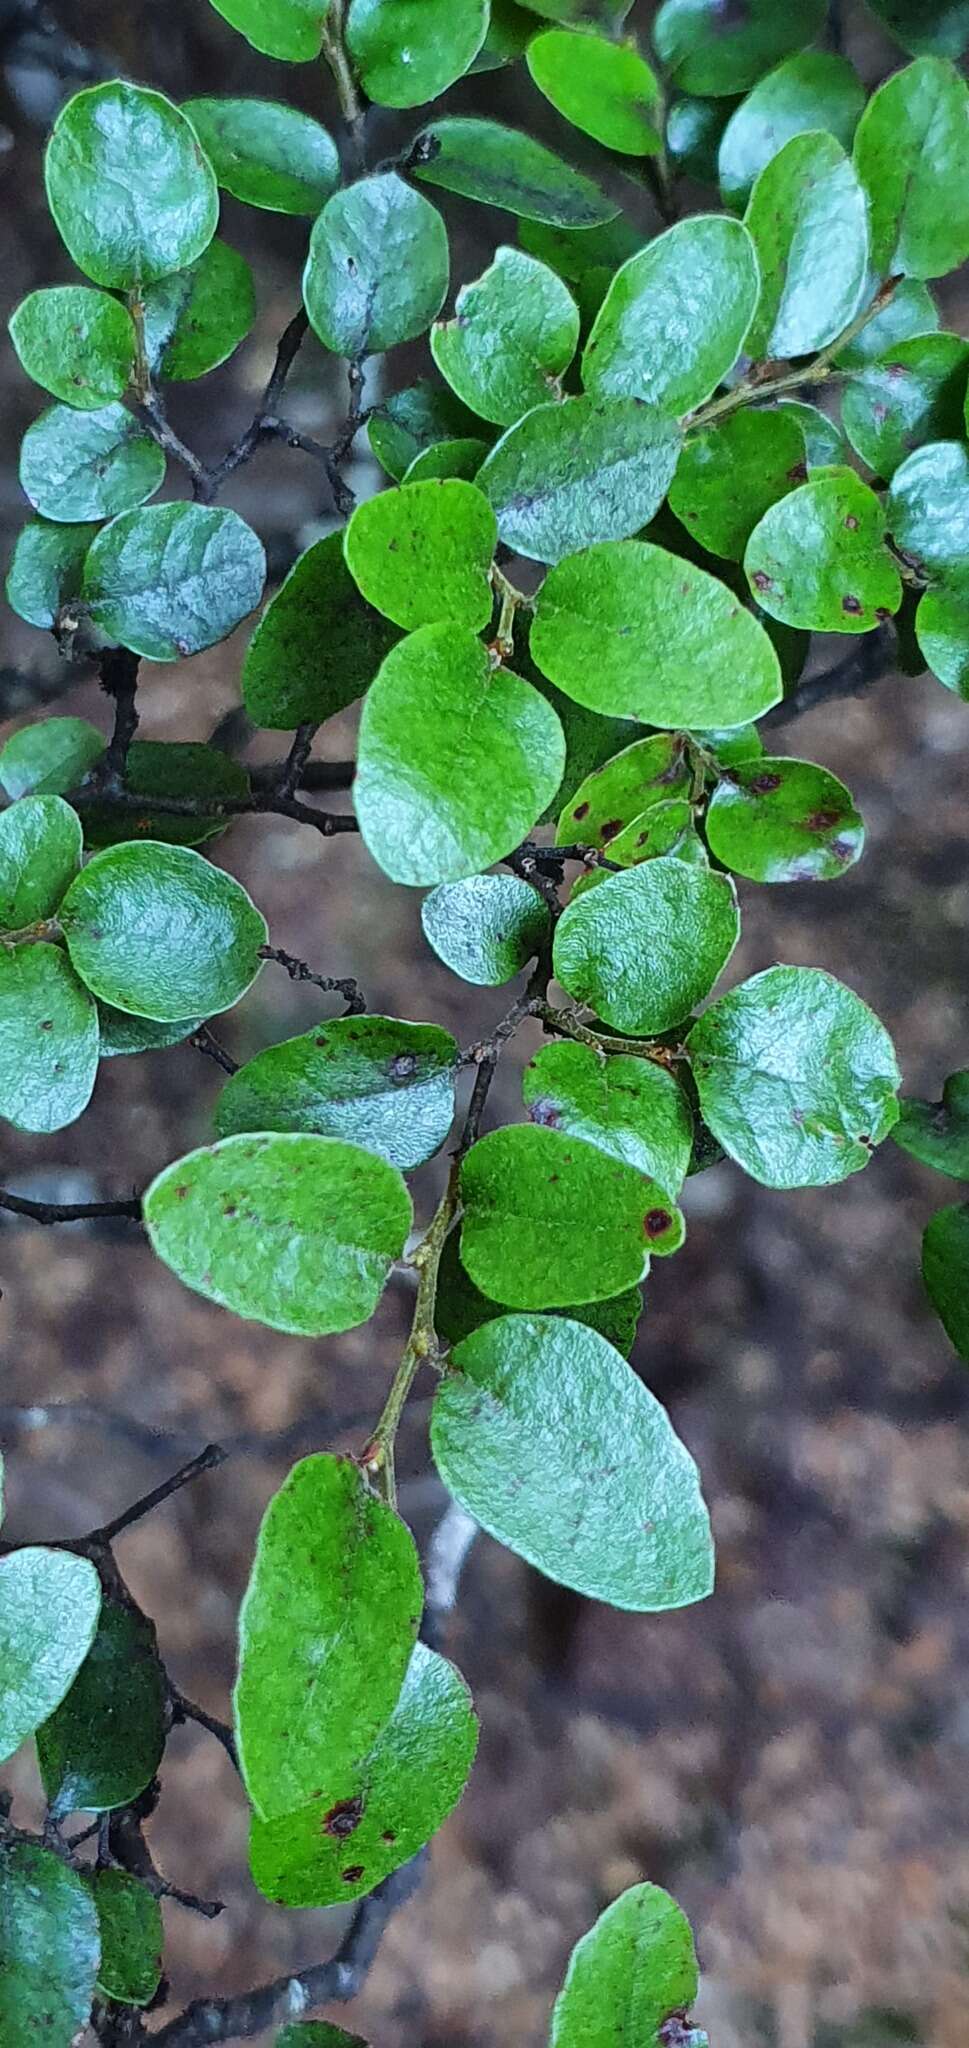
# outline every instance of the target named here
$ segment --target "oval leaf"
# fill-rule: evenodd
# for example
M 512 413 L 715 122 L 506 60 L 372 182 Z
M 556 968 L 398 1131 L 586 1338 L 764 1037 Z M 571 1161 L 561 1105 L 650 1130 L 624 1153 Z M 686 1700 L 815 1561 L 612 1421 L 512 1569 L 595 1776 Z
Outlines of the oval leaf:
M 454 1117 L 454 1082 L 459 1050 L 450 1034 L 433 1025 L 414 1024 L 368 1014 L 327 1020 L 304 1034 L 259 1053 L 228 1080 L 216 1107 L 216 1129 L 221 1137 L 247 1131 L 309 1131 L 358 1143 L 406 1172 L 430 1158 L 444 1143 Z
M 363 695 L 399 634 L 392 625 L 363 600 L 345 562 L 342 532 L 335 532 L 314 543 L 301 555 L 268 605 L 251 638 L 243 665 L 242 690 L 248 715 L 261 727 L 289 730 L 305 722 L 322 723 Z
M 669 495 L 670 507 L 696 541 L 712 554 L 740 561 L 751 532 L 769 507 L 807 479 L 804 434 L 794 406 L 769 409 L 741 409 L 686 442 Z
M 61 525 L 38 519 L 27 522 L 18 535 L 5 586 L 7 599 L 13 610 L 30 624 L 47 629 L 54 627 L 61 608 L 79 597 L 85 560 L 91 543 L 98 531 L 97 524 Z
M 149 286 L 143 294 L 145 344 L 149 365 L 168 380 L 196 380 L 225 361 L 250 331 L 256 319 L 255 285 L 249 264 L 239 252 L 215 238 L 196 263 Z
M 744 568 L 758 604 L 773 618 L 808 631 L 859 633 L 871 631 L 897 611 L 902 597 L 901 579 L 884 543 L 886 514 L 876 494 L 849 470 L 814 478 L 771 506 L 752 533 L 744 556 Z
M 662 111 L 660 89 L 654 73 L 632 45 L 615 43 L 601 36 L 561 29 L 551 29 L 531 39 L 527 51 L 528 68 L 537 87 L 564 118 L 609 149 L 638 157 L 656 153 L 661 147 Z
M 665 0 L 653 21 L 655 48 L 665 67 L 673 73 L 678 90 L 701 95 L 719 96 L 743 93 L 779 60 L 814 40 L 824 24 L 826 0 L 804 0 L 797 10 L 777 6 L 777 0 L 746 0 L 744 5 L 725 17 L 722 0 Z
M 532 137 L 489 120 L 459 116 L 444 118 L 423 129 L 411 146 L 408 163 L 417 179 L 487 205 L 500 207 L 519 216 L 568 228 L 593 227 L 613 219 L 621 209 L 590 180 Z
M 82 596 L 96 624 L 113 640 L 154 661 L 174 661 L 198 652 L 224 639 L 259 602 L 265 579 L 265 553 L 255 533 L 234 511 L 182 503 L 169 503 L 124 514 L 101 532 L 89 550 L 84 573 Z
M 262 54 L 292 62 L 310 61 L 321 53 L 325 12 L 320 0 L 210 0 L 217 12 L 244 36 Z
M 174 1022 L 192 1015 L 213 1015 L 234 1005 L 256 977 L 268 933 L 264 919 L 240 884 L 191 849 L 154 842 L 127 842 L 96 854 L 76 880 L 61 905 L 60 920 L 74 967 L 95 995 L 115 1008 L 162 1022 Z
M 434 889 L 421 906 L 421 920 L 425 936 L 439 958 L 466 981 L 481 986 L 498 986 L 510 980 L 540 951 L 549 931 L 549 911 L 539 894 L 526 882 L 514 875 L 476 875 Z
M 52 1549 L 31 1546 L 0 1559 L 0 1762 L 7 1761 L 56 1709 L 72 1685 L 94 1639 L 101 1602 L 100 1583 L 96 1569 L 88 1559 Z
M 732 954 L 741 930 L 735 892 L 728 877 L 664 856 L 616 874 L 568 905 L 557 925 L 553 955 L 556 976 L 575 999 L 588 1005 L 619 1031 L 640 1035 L 663 1032 L 682 1022 L 710 990 Z
M 351 0 L 346 19 L 347 46 L 366 96 L 379 105 L 402 108 L 419 106 L 439 96 L 468 71 L 485 38 L 489 17 L 488 0 Z
M 497 537 L 494 513 L 486 498 L 473 484 L 457 479 L 404 484 L 398 491 L 382 493 L 360 505 L 352 515 L 343 540 L 347 565 L 364 598 L 396 624 L 409 630 L 446 621 L 478 630 L 490 621 L 493 603 L 489 574 Z
M 864 826 L 847 788 L 826 770 L 808 761 L 765 757 L 731 768 L 717 785 L 708 808 L 705 827 L 710 850 L 730 871 L 760 882 L 820 881 L 836 879 L 860 858 L 864 844 Z
M 122 404 L 110 404 L 97 411 L 77 411 L 66 405 L 55 405 L 42 414 L 26 432 L 21 448 L 19 481 L 35 510 L 54 520 L 66 523 L 107 519 L 138 506 L 160 488 L 165 476 L 165 454 Z
M 59 232 L 77 266 L 98 284 L 134 290 L 195 261 L 211 240 L 218 222 L 218 190 L 214 174 L 186 117 L 161 94 L 118 80 L 77 92 L 58 115 L 46 153 L 45 172 L 48 201 Z
M 677 424 L 634 399 L 588 395 L 537 407 L 504 434 L 478 472 L 477 483 L 493 505 L 501 539 L 523 556 L 552 564 L 596 541 L 626 538 L 649 521 L 662 503 L 674 474 L 681 444 Z
M 574 840 L 597 849 L 610 846 L 625 828 L 649 809 L 690 794 L 693 780 L 681 735 L 658 733 L 624 748 L 596 769 L 581 783 L 559 818 L 555 839 L 562 845 Z
M 847 383 L 842 402 L 842 424 L 852 446 L 875 475 L 889 479 L 908 455 L 922 444 L 959 438 L 963 430 L 969 344 L 953 333 L 928 333 L 900 341 L 887 358 L 876 360 Z
M 692 1933 L 685 1916 L 667 1892 L 649 1883 L 629 1889 L 611 1904 L 575 1948 L 553 2014 L 549 2048 L 625 2048 L 631 2027 L 640 2048 L 709 2048 L 704 2033 L 689 2026 L 687 2010 L 697 1996 L 699 1980 Z
M 572 360 L 579 337 L 579 311 L 571 294 L 553 270 L 521 250 L 501 246 L 483 276 L 458 291 L 453 318 L 432 328 L 431 349 L 439 369 L 461 399 L 484 419 L 508 426 L 558 392 L 558 381 Z
M 730 116 L 720 142 L 718 162 L 719 183 L 725 204 L 739 209 L 745 206 L 759 174 L 792 137 L 811 131 L 826 131 L 848 149 L 865 103 L 865 91 L 853 68 L 841 55 L 809 50 L 792 57 L 764 76 Z
M 642 399 L 671 415 L 681 416 L 706 400 L 737 361 L 757 305 L 760 279 L 756 251 L 745 226 L 727 216 L 701 215 L 676 224 L 627 261 L 615 275 L 594 324 L 583 357 L 583 382 L 592 391 Z
M 888 78 L 872 96 L 858 126 L 854 149 L 856 168 L 869 200 L 873 266 L 880 276 L 900 273 L 919 279 L 939 277 L 959 266 L 969 255 L 969 94 L 955 67 L 941 57 L 925 56 Z
M 101 1954 L 95 1903 L 83 1878 L 51 1851 L 26 1841 L 6 1841 L 0 1845 L 0 1953 L 4 1958 L 0 1977 L 0 2035 L 15 2048 L 70 2048 L 89 2018 Z
M 0 932 L 13 932 L 53 916 L 79 869 L 81 854 L 81 826 L 76 813 L 56 794 L 25 796 L 0 813 Z
M 105 1601 L 92 1646 L 68 1694 L 37 1734 L 38 1761 L 50 1809 L 57 1819 L 79 1809 L 106 1811 L 131 1803 L 153 1779 L 162 1756 L 167 1729 L 168 1691 L 166 1676 L 158 1656 L 154 1627 L 136 1608 Z
M 901 1101 L 899 1119 L 892 1134 L 895 1143 L 922 1163 L 958 1180 L 969 1180 L 969 1071 L 963 1070 L 948 1077 L 944 1085 L 940 1104 L 911 1099 Z
M 43 1133 L 64 1128 L 83 1113 L 94 1089 L 99 1053 L 99 1031 L 96 1007 L 59 946 L 40 943 L 0 949 L 0 1114 L 18 1128 Z
M 96 1986 L 101 1996 L 127 2005 L 144 2006 L 152 2001 L 161 1979 L 164 1936 L 159 1902 L 143 1884 L 123 1870 L 108 1868 L 97 1871 L 92 1881 L 101 1947 L 101 1959 Z
M 930 1220 L 923 1235 L 922 1256 L 922 1274 L 926 1291 L 954 1348 L 962 1359 L 969 1361 L 969 1203 L 942 1208 Z
M 123 396 L 133 369 L 136 333 L 128 311 L 107 293 L 80 286 L 64 286 L 33 292 L 18 306 L 8 325 L 19 360 L 29 376 L 66 404 L 82 410 L 100 409 Z
M 293 215 L 315 217 L 339 184 L 340 168 L 336 146 L 327 130 L 306 114 L 278 102 L 218 97 L 186 101 L 184 109 L 213 168 L 220 186 L 239 200 L 262 209 Z
M 932 444 L 916 451 L 896 471 L 886 503 L 885 516 L 894 543 L 920 575 L 933 572 L 963 578 L 969 545 L 969 453 L 963 443 L 950 441 Z
M 379 352 L 424 333 L 439 312 L 447 291 L 449 271 L 448 241 L 443 220 L 434 207 L 393 172 L 367 177 L 333 195 L 314 224 L 303 282 L 304 298 L 309 321 L 326 348 L 352 358 Z
M 638 1057 L 605 1055 L 592 1046 L 564 1041 L 543 1047 L 533 1058 L 523 1074 L 523 1099 L 531 1121 L 582 1139 L 648 1175 L 673 1198 L 678 1194 L 687 1173 L 693 1145 L 693 1119 L 686 1097 L 673 1075 L 659 1064 Z
M 746 341 L 747 353 L 756 358 L 798 356 L 818 350 L 849 326 L 868 286 L 869 235 L 866 196 L 852 164 L 835 137 L 820 132 L 793 136 L 758 176 L 745 217 L 759 260 L 762 280 L 760 301 Z
M 10 796 L 15 799 L 31 794 L 61 794 L 72 789 L 81 782 L 104 751 L 104 736 L 84 719 L 70 717 L 43 719 L 14 733 L 0 751 L 0 780 Z M 3 839 L 3 828 L 0 824 L 0 847 Z

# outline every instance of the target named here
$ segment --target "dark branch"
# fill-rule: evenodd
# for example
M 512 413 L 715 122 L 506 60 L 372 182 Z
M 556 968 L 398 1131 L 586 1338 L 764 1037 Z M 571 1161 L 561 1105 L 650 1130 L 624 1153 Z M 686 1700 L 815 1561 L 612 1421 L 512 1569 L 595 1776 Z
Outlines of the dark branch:
M 166 798 L 140 795 L 136 792 L 120 789 L 96 798 L 98 804 L 125 810 L 149 810 L 155 814 L 186 817 L 221 818 L 250 815 L 279 815 L 311 826 L 326 838 L 359 830 L 355 816 L 321 811 L 294 798 L 259 792 L 246 797 L 219 799 L 205 797 L 189 798 Z M 82 816 L 88 803 L 95 800 L 78 793 L 72 800 Z
M 210 1444 L 166 1480 L 131 1505 L 111 1521 L 92 1534 L 90 1541 L 103 1545 L 111 1543 L 120 1535 L 201 1475 L 218 1468 L 226 1459 L 226 1452 L 218 1444 Z
M 312 760 L 306 762 L 300 774 L 298 786 L 312 792 L 345 790 L 351 786 L 356 772 L 356 762 L 352 760 L 331 762 Z M 276 789 L 284 763 L 255 764 L 247 769 L 251 787 L 255 791 Z
M 766 728 L 783 726 L 825 702 L 865 695 L 872 685 L 892 670 L 895 651 L 895 636 L 891 626 L 884 625 L 863 636 L 842 659 L 820 674 L 807 677 L 761 721 Z
M 98 663 L 101 686 L 106 695 L 113 699 L 115 708 L 113 732 L 104 753 L 91 779 L 99 791 L 110 791 L 121 787 L 130 747 L 138 728 L 137 687 L 140 657 L 123 647 L 111 647 L 101 653 Z
M 303 782 L 314 738 L 319 728 L 318 723 L 306 722 L 297 728 L 289 753 L 280 766 L 275 784 L 271 786 L 271 791 L 275 796 L 290 797 Z
M 110 1815 L 108 1835 L 109 1854 L 116 1865 L 138 1878 L 155 1898 L 169 1898 L 208 1919 L 216 1918 L 224 1909 L 222 1901 L 205 1900 L 183 1890 L 162 1877 L 154 1863 L 142 1832 L 142 1821 L 138 1808 L 125 1807 Z
M 203 1024 L 191 1035 L 188 1042 L 196 1049 L 215 1062 L 225 1074 L 231 1076 L 238 1071 L 238 1064 L 228 1053 L 211 1032 L 207 1025 Z
M 306 963 L 281 949 L 265 945 L 260 951 L 260 957 L 283 967 L 292 980 L 313 985 L 325 992 L 334 992 L 342 994 L 347 1004 L 346 1015 L 361 1014 L 366 1011 L 366 1000 L 356 980 L 351 977 L 334 977 L 322 976 L 312 971 Z
M 85 1203 L 48 1203 L 19 1196 L 8 1191 L 0 1191 L 0 1209 L 45 1225 L 64 1224 L 104 1218 L 123 1218 L 141 1223 L 141 1201 L 139 1197 L 110 1201 L 100 1201 Z
M 174 1723 L 194 1722 L 213 1735 L 223 1748 L 235 1768 L 239 1770 L 239 1761 L 234 1736 L 230 1727 L 187 1698 L 169 1680 L 169 1698 Z

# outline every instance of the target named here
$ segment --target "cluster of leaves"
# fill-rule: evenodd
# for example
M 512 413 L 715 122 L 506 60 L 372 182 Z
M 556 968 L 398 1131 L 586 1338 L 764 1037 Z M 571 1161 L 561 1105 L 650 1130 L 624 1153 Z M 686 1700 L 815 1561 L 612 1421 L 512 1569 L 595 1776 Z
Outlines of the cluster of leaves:
M 357 1460 L 318 1454 L 297 1466 L 268 1508 L 241 1617 L 234 1740 L 252 1812 L 251 1870 L 265 1896 L 288 1906 L 329 1905 L 369 1893 L 417 1854 L 459 1798 L 474 1759 L 475 1721 L 463 1679 L 418 1633 L 424 1598 L 415 1544 L 396 1511 L 393 1441 L 415 1374 L 437 1367 L 430 1445 L 445 1487 L 478 1524 L 555 1580 L 624 1609 L 659 1612 L 710 1594 L 714 1552 L 696 1468 L 667 1416 L 628 1364 L 650 1261 L 682 1245 L 684 1180 L 724 1154 L 771 1189 L 832 1185 L 864 1167 L 885 1136 L 969 1179 L 969 1084 L 954 1075 L 941 1108 L 905 1103 L 889 1034 L 856 993 L 817 967 L 775 965 L 715 994 L 741 934 L 738 884 L 837 880 L 860 858 L 865 831 L 850 792 L 823 765 L 766 752 L 756 724 L 798 686 L 813 635 L 896 632 L 900 659 L 969 699 L 969 343 L 941 331 L 929 284 L 969 256 L 969 93 L 952 60 L 969 36 L 964 7 L 930 23 L 903 0 L 876 8 L 913 58 L 867 97 L 845 58 L 812 48 L 824 9 L 664 0 L 650 64 L 623 29 L 628 6 L 474 0 L 215 0 L 219 12 L 271 58 L 330 64 L 358 174 L 344 178 L 335 141 L 316 121 L 273 100 L 167 99 L 122 81 L 79 92 L 58 117 L 45 158 L 49 207 L 84 282 L 31 293 L 10 322 L 20 362 L 55 400 L 24 436 L 20 477 L 35 514 L 14 549 L 7 594 L 21 617 L 95 653 L 117 712 L 110 740 L 81 719 L 49 718 L 13 735 L 0 767 L 0 1114 L 24 1130 L 59 1130 L 88 1105 L 100 1058 L 176 1044 L 239 1001 L 273 955 L 264 918 L 241 886 L 198 851 L 240 813 L 276 808 L 328 834 L 356 826 L 379 869 L 424 896 L 422 926 L 433 954 L 471 985 L 528 984 L 490 1038 L 463 1052 L 440 1027 L 349 1010 L 231 1070 L 215 1109 L 215 1141 L 165 1166 L 141 1197 L 140 1216 L 156 1253 L 198 1294 L 279 1330 L 318 1337 L 366 1322 L 401 1259 L 418 1275 L 414 1326 L 381 1417 Z M 171 1707 L 145 1620 L 103 1589 L 91 1557 L 39 1550 L 5 1558 L 0 1725 L 6 1753 L 35 1731 L 53 1818 L 129 1805 L 154 1779 Z M 242 700 L 254 725 L 296 735 L 285 761 L 260 782 L 214 747 L 135 740 L 138 663 L 182 660 L 226 637 L 261 603 L 267 565 L 253 529 L 209 501 L 272 433 L 321 459 L 344 524 L 307 548 L 262 612 L 243 657 Z M 0 1913 L 25 1951 L 61 1957 L 10 1977 L 13 2024 L 58 1992 L 50 2048 L 67 2041 L 92 2001 L 145 1999 L 158 1929 L 109 1865 L 91 1886 L 54 1850 L 13 1833 L 0 1841 Z M 217 236 L 220 188 L 247 204 L 311 219 L 302 300 L 253 428 L 213 469 L 170 426 L 161 387 L 217 369 L 251 330 L 256 296 L 247 263 Z M 673 1902 L 646 1885 L 618 1900 L 576 1954 L 552 2024 L 555 2048 L 613 2048 L 626 2007 L 643 2042 L 695 2044 L 693 1943 Z M 602 183 L 535 139 L 487 118 L 432 115 L 389 166 L 364 168 L 363 98 L 404 110 L 523 55 L 538 93 L 600 150 Z M 339 441 L 323 449 L 278 417 L 284 381 L 306 329 L 350 365 L 351 407 Z M 515 215 L 519 239 L 458 290 L 448 315 L 449 232 L 426 187 Z M 925 1280 L 954 1343 L 968 1356 L 969 1206 L 941 1211 L 926 1232 Z M 353 819 L 299 802 L 317 728 L 361 699 Z M 527 1017 L 547 1034 L 523 1077 L 524 1121 L 479 1135 L 488 1086 L 503 1046 Z M 416 1241 L 406 1175 L 448 1144 L 463 1067 L 476 1077 L 439 1207 Z M 427 335 L 429 375 L 363 410 L 364 359 Z M 363 424 L 391 487 L 356 508 L 339 466 Z M 647 177 L 668 225 L 646 240 L 622 214 L 633 179 Z M 678 173 L 718 186 L 723 209 L 675 217 Z M 172 459 L 189 473 L 196 497 L 151 505 Z M 118 1672 L 146 1675 L 129 1733 L 117 1702 Z M 314 2024 L 283 2030 L 287 2048 L 350 2038 Z M 54 1610 L 64 1629 L 25 1676 Z

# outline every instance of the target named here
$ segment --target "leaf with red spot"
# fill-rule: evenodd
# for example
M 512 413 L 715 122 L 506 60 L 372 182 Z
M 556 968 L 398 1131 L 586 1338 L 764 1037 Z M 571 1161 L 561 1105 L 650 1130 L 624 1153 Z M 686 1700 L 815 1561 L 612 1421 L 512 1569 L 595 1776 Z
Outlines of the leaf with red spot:
M 885 543 L 885 515 L 878 496 L 851 472 L 842 468 L 813 478 L 768 508 L 749 539 L 744 560 L 747 577 L 762 609 L 782 623 L 809 631 L 856 633 L 871 631 L 894 614 L 901 604 L 902 586 L 898 571 Z
M 706 833 L 711 852 L 734 873 L 765 883 L 830 880 L 839 877 L 860 858 L 864 843 L 864 827 L 848 788 L 821 766 L 797 759 L 765 757 L 730 769 L 716 787 L 707 810 Z

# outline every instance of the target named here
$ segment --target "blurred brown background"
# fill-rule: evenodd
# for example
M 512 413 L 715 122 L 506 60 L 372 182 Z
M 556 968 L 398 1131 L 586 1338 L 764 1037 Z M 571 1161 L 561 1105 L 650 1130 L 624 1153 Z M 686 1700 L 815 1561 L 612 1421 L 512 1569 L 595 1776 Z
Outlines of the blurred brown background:
M 770 1195 L 724 1164 L 688 1185 L 688 1246 L 655 1269 L 634 1361 L 699 1459 L 719 1541 L 719 1587 L 711 1603 L 664 1619 L 618 1615 L 553 1588 L 484 1538 L 475 1547 L 447 1644 L 472 1682 L 483 1723 L 480 1756 L 465 1803 L 435 1842 L 429 1882 L 393 1924 L 352 2022 L 382 2048 L 539 2048 L 569 1947 L 617 1891 L 646 1875 L 672 1889 L 696 1923 L 705 1980 L 699 2012 L 716 2048 L 963 2048 L 969 2033 L 969 1604 L 969 1383 L 921 1297 L 918 1234 L 947 1186 L 887 1145 L 865 1175 L 831 1191 Z M 360 1446 L 381 1402 L 409 1314 L 406 1288 L 392 1285 L 373 1325 L 320 1344 L 248 1326 L 186 1292 L 125 1227 L 49 1231 L 3 1219 L 0 1229 L 0 1440 L 8 1456 L 8 1535 L 37 1539 L 87 1530 L 216 1436 L 232 1461 L 123 1539 L 120 1559 L 182 1689 L 224 1714 L 232 1675 L 234 1621 L 261 1510 L 294 1456 L 315 1447 Z M 746 934 L 731 979 L 781 960 L 827 966 L 869 999 L 896 1037 L 909 1091 L 936 1094 L 947 1071 L 968 1061 L 969 896 L 964 825 L 969 710 L 929 678 L 884 680 L 865 699 L 819 707 L 777 735 L 781 750 L 818 757 L 850 783 L 869 826 L 865 860 L 837 886 L 742 890 Z M 331 100 L 315 69 L 262 61 L 199 0 L 54 0 L 44 13 L 1 7 L 0 162 L 4 306 L 71 271 L 40 197 L 39 152 L 72 62 L 154 83 L 179 98 L 207 90 L 289 97 L 326 117 Z M 328 973 L 358 975 L 373 1009 L 442 1022 L 464 1042 L 484 1034 L 506 1005 L 505 991 L 469 991 L 433 960 L 420 937 L 417 894 L 390 887 L 352 837 L 328 842 L 277 819 L 241 822 L 215 849 L 268 913 L 274 939 Z M 235 1989 L 330 1953 L 346 1916 L 283 1912 L 262 1902 L 246 1877 L 244 1800 L 217 1745 L 191 1728 L 173 1736 L 152 1847 L 169 1877 L 228 1906 L 214 1924 L 166 1907 L 173 2000 Z M 43 1140 L 3 1131 L 3 1184 L 63 1200 L 122 1193 L 207 1136 L 220 1075 L 186 1047 L 103 1066 L 92 1108 L 75 1128 Z M 306 226 L 225 202 L 225 232 L 256 264 L 261 313 L 256 335 L 228 368 L 174 396 L 177 425 L 206 456 L 225 448 L 249 415 L 297 293 Z M 257 525 L 280 567 L 330 521 L 321 473 L 301 456 L 267 447 L 226 497 Z M 237 698 L 241 636 L 188 664 L 144 669 L 143 736 L 203 739 Z M 58 710 L 107 719 L 94 683 L 63 668 L 52 644 L 5 613 L 0 710 L 16 725 L 56 696 Z M 237 1059 L 310 1023 L 315 1002 L 271 968 L 221 1030 Z M 24 513 L 16 476 L 19 435 L 42 404 L 5 347 L 0 368 L 7 423 L 0 472 L 5 550 Z M 303 429 L 329 439 L 344 411 L 339 374 L 312 341 L 304 349 L 286 409 Z M 523 81 L 495 75 L 459 87 L 456 103 L 534 124 L 589 161 Z M 402 1506 L 425 1541 L 443 1511 L 417 1400 L 402 1451 Z M 457 277 L 474 275 L 513 222 L 453 206 Z M 847 16 L 848 47 L 870 81 L 898 61 L 866 20 Z M 502 1069 L 489 1116 L 518 1114 L 517 1069 L 533 1043 L 526 1030 Z M 385 155 L 419 118 L 377 115 L 373 151 Z M 409 348 L 379 367 L 389 390 L 410 381 L 421 353 Z M 31 1816 L 37 1792 L 32 1765 L 24 1758 L 4 1774 Z M 336 759 L 352 749 L 352 715 L 324 733 L 321 751 Z M 425 1215 L 441 1163 L 423 1173 Z M 353 481 L 372 488 L 363 444 Z M 961 326 L 967 310 L 956 289 L 947 316 Z

